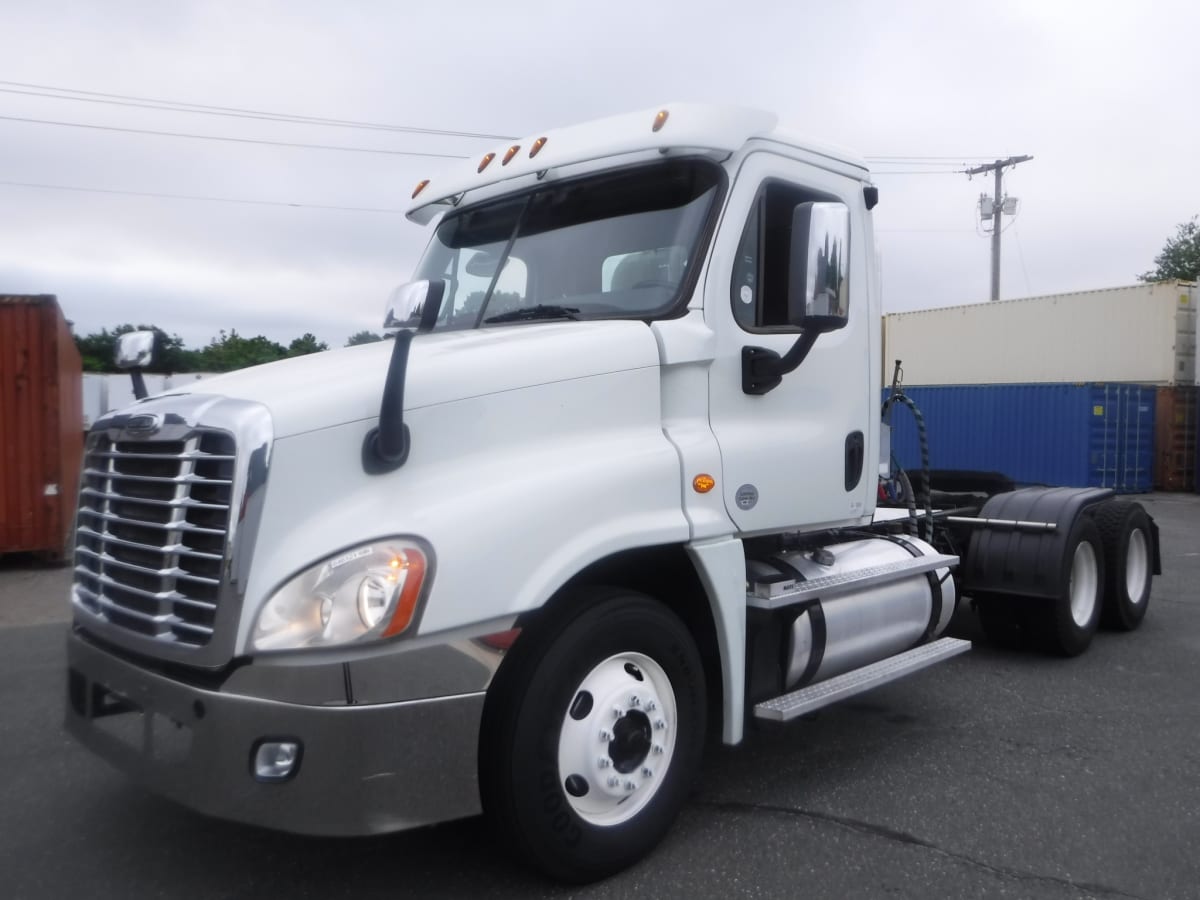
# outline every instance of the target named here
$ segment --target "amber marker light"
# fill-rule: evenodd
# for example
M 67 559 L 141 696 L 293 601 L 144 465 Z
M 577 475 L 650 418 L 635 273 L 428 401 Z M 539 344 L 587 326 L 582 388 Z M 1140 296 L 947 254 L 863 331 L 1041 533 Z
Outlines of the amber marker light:
M 715 480 L 711 475 L 705 474 L 699 474 L 693 478 L 693 487 L 696 492 L 702 494 L 710 492 L 715 486 Z
M 529 152 L 529 157 L 532 158 L 536 156 L 547 142 L 547 138 L 543 136 L 534 141 Z
M 502 160 L 502 166 L 507 166 L 509 163 L 520 150 L 520 145 L 512 145 L 506 152 Z
M 406 549 L 388 562 L 391 572 L 389 580 L 403 576 L 404 580 L 395 610 L 388 625 L 382 633 L 381 637 L 391 637 L 401 633 L 410 625 L 416 610 L 425 576 L 425 561 L 423 555 L 412 549 Z
M 669 112 L 665 109 L 660 111 L 656 114 L 651 131 L 656 132 L 661 130 L 665 124 L 669 116 Z
M 477 172 L 482 173 L 486 167 L 490 164 L 495 157 L 495 152 L 488 152 L 482 159 L 478 167 Z
M 412 198 L 414 199 L 429 185 L 430 181 L 428 178 L 418 183 L 412 193 Z

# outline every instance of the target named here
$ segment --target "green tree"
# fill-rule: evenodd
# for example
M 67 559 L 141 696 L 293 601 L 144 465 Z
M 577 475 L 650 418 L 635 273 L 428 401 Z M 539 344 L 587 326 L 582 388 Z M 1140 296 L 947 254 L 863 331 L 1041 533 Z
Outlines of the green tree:
M 275 361 L 285 358 L 289 351 L 281 345 L 260 335 L 252 338 L 247 338 L 240 336 L 234 328 L 227 333 L 223 330 L 204 348 L 197 353 L 199 367 L 201 371 L 224 372 Z
M 1200 217 L 1193 217 L 1191 221 L 1179 224 L 1175 236 L 1167 239 L 1162 251 L 1154 258 L 1155 268 L 1139 276 L 1139 280 L 1146 282 L 1173 280 L 1195 281 L 1200 280 Z
M 329 348 L 327 343 L 318 341 L 314 335 L 310 333 L 306 333 L 300 337 L 293 340 L 290 344 L 287 350 L 287 357 L 293 357 L 300 356 L 328 350 Z
M 382 341 L 383 337 L 368 330 L 364 330 L 351 335 L 348 339 L 345 345 L 347 347 Z

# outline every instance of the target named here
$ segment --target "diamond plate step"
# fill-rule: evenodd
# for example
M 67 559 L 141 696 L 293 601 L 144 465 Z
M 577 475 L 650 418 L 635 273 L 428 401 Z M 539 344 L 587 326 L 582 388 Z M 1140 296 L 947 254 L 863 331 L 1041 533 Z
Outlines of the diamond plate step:
M 926 556 L 906 558 L 892 563 L 803 581 L 790 581 L 756 586 L 747 595 L 747 603 L 749 607 L 771 610 L 818 597 L 825 598 L 884 583 L 945 567 L 957 566 L 960 557 L 952 555 L 934 554 Z
M 971 642 L 953 638 L 943 638 L 933 642 L 833 678 L 757 704 L 753 711 L 757 718 L 779 722 L 788 721 L 838 701 L 892 681 L 965 652 L 971 648 Z

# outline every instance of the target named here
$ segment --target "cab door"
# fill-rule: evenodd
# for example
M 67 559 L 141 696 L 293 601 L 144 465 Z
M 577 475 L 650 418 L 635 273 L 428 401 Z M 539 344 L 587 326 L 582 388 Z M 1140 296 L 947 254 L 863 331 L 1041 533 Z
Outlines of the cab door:
M 729 515 L 742 533 L 860 524 L 871 516 L 877 471 L 878 409 L 878 329 L 870 326 L 879 313 L 869 301 L 868 267 L 870 236 L 866 232 L 861 180 L 764 151 L 748 154 L 739 171 L 718 233 L 705 285 L 705 319 L 718 338 L 709 380 L 710 422 L 722 454 L 722 492 Z M 746 347 L 784 356 L 800 339 L 804 314 L 833 329 L 819 336 L 800 365 L 763 393 L 743 383 Z M 836 204 L 845 212 L 847 239 L 844 246 L 809 247 L 795 232 L 796 210 L 806 204 Z M 836 292 L 821 287 L 831 263 L 842 271 Z M 807 270 L 809 307 L 797 293 Z

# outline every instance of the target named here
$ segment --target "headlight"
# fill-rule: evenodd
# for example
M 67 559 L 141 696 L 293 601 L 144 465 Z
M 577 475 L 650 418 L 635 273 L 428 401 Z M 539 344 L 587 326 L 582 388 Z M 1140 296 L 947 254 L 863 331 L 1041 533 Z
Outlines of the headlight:
M 252 638 L 253 649 L 260 651 L 330 646 L 392 637 L 403 633 L 414 621 L 428 566 L 426 552 L 409 539 L 380 540 L 348 550 L 307 569 L 288 581 L 270 597 L 259 613 Z

